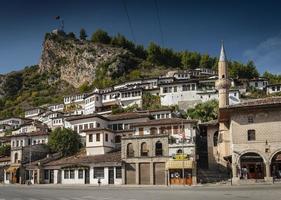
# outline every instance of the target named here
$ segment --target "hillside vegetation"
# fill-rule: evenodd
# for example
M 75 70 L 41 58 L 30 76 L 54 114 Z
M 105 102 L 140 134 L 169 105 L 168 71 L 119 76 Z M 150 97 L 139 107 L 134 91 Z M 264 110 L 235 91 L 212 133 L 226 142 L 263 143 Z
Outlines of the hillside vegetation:
M 88 40 L 85 30 L 81 29 L 79 39 L 72 33 L 57 32 L 57 34 L 51 33 L 47 33 L 43 44 L 43 49 L 39 65 L 25 67 L 23 70 L 14 72 L 4 75 L 0 75 L 0 118 L 15 116 L 22 116 L 23 110 L 30 107 L 63 102 L 63 96 L 69 94 L 76 92 L 86 92 L 91 90 L 95 87 L 100 88 L 104 88 L 124 81 L 147 77 L 151 77 L 163 75 L 170 70 L 180 69 L 184 70 L 197 68 L 199 67 L 217 69 L 218 58 L 196 52 L 184 51 L 175 51 L 169 48 L 164 48 L 152 42 L 145 48 L 130 41 L 120 34 L 113 36 L 109 36 L 104 30 L 97 30 Z M 252 60 L 245 64 L 235 61 L 230 61 L 229 66 L 229 72 L 231 77 L 236 78 L 251 78 L 260 76 Z M 276 76 L 267 72 L 265 75 L 274 83 L 280 81 L 280 76 Z

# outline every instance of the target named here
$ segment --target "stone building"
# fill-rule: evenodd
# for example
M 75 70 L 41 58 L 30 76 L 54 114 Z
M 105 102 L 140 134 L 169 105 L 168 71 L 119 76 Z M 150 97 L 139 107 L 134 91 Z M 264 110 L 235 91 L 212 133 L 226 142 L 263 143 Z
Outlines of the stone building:
M 123 181 L 124 184 L 136 184 L 159 185 L 182 184 L 196 184 L 196 170 L 195 147 L 195 143 L 194 139 L 196 132 L 194 129 L 198 121 L 175 118 L 152 120 L 146 122 L 142 122 L 134 124 L 135 131 L 133 135 L 122 137 L 122 146 L 121 144 L 122 159 L 125 163 Z

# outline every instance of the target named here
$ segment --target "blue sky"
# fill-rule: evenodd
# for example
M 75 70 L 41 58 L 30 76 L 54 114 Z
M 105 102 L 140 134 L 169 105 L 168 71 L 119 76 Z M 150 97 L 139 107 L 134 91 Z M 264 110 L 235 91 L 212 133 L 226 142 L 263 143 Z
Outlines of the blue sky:
M 249 60 L 254 60 L 260 72 L 268 70 L 274 73 L 281 73 L 281 11 L 281 1 L 273 0 L 262 1 L 250 0 L 238 0 L 232 1 L 222 0 L 157 0 L 160 21 L 163 32 L 164 46 L 178 50 L 190 50 L 217 56 L 220 48 L 220 41 L 224 40 L 228 58 L 245 62 Z M 54 20 L 54 16 L 61 15 L 65 22 L 65 31 L 79 33 L 80 28 L 84 27 L 90 36 L 98 27 L 105 30 L 111 35 L 121 33 L 129 39 L 133 39 L 124 7 L 125 2 L 131 20 L 136 42 L 145 46 L 152 41 L 162 45 L 161 36 L 157 15 L 155 0 L 78 0 L 74 1 L 70 0 L 47 0 L 43 1 L 21 0 L 1 0 L 0 5 L 0 73 L 6 73 L 13 70 L 21 69 L 25 66 L 39 63 L 44 35 L 57 27 L 58 22 Z

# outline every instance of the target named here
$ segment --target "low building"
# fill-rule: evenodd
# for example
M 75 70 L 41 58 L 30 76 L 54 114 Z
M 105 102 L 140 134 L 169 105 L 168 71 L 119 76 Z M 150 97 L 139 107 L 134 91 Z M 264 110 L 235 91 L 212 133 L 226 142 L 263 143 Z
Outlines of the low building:
M 266 86 L 266 91 L 268 95 L 270 94 L 281 93 L 281 83 L 277 84 L 271 84 Z

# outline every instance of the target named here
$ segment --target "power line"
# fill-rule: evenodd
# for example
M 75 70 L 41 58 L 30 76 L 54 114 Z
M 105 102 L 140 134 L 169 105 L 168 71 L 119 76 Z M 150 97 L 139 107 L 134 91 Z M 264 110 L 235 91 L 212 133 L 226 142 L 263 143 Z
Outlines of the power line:
M 157 0 L 154 0 L 155 4 L 156 11 L 158 24 L 159 25 L 159 29 L 161 38 L 162 47 L 164 47 L 164 37 L 161 23 L 160 18 L 159 9 L 158 5 Z
M 130 17 L 128 11 L 125 0 L 122 0 L 126 15 L 127 16 L 128 22 L 130 29 L 131 33 L 134 43 L 136 43 L 135 35 L 133 29 Z

